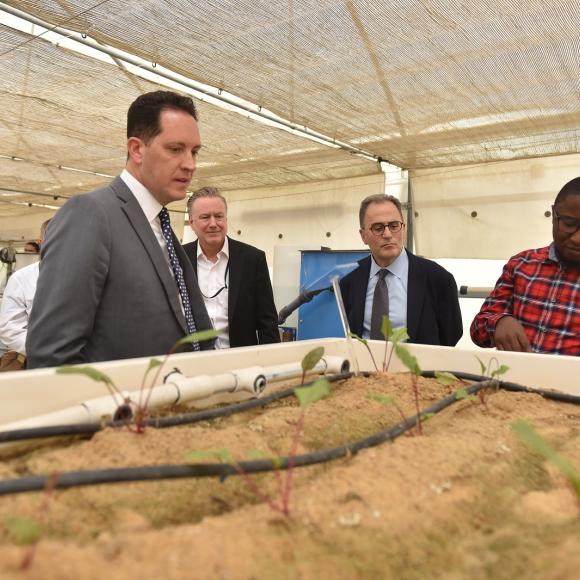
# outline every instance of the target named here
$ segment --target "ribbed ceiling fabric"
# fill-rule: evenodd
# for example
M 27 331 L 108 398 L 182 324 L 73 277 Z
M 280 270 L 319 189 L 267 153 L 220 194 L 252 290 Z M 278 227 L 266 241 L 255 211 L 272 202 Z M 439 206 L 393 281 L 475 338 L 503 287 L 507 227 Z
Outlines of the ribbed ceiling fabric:
M 25 0 L 6 3 L 57 25 L 80 32 L 197 80 L 220 88 L 262 106 L 286 118 L 377 155 L 405 169 L 419 169 L 580 152 L 580 7 L 577 0 L 474 0 L 470 2 L 447 0 L 252 0 L 193 2 L 182 0 L 142 0 L 138 3 L 121 0 Z M 140 91 L 151 90 L 155 85 L 128 76 L 117 68 L 85 58 L 5 29 L 0 29 L 0 60 L 6 87 L 0 94 L 0 154 L 116 174 L 124 162 L 124 122 L 127 106 Z M 204 148 L 197 179 L 227 189 L 329 179 L 377 172 L 377 165 L 250 121 L 238 115 L 200 104 Z M 60 171 L 43 168 L 38 177 L 21 178 L 21 188 L 37 189 L 41 178 L 73 194 L 70 181 L 94 181 L 94 177 L 63 178 Z

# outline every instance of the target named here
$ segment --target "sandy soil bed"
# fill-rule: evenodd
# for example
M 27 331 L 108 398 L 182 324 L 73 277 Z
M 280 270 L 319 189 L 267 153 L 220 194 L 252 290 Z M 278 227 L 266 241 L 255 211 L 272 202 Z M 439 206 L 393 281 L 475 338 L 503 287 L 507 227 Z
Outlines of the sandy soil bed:
M 580 464 L 580 407 L 547 401 L 536 395 L 496 392 L 487 395 L 487 410 L 475 402 L 461 401 L 425 422 L 423 436 L 406 436 L 342 460 L 295 470 L 289 517 L 284 517 L 260 501 L 237 476 L 225 480 L 195 479 L 95 486 L 61 491 L 0 497 L 0 578 L 43 579 L 189 579 L 194 578 L 257 579 L 379 578 L 418 579 L 506 578 L 577 579 L 580 573 L 580 510 L 575 497 L 563 476 L 516 439 L 509 426 L 515 419 L 526 419 L 578 468 Z M 287 455 L 300 410 L 294 397 L 263 409 L 199 424 L 162 430 L 149 429 L 142 435 L 108 429 L 87 441 L 76 441 L 36 451 L 0 462 L 0 478 L 87 469 L 183 462 L 187 451 L 226 448 L 240 461 L 257 448 L 268 454 Z M 408 416 L 415 413 L 409 375 L 382 375 L 334 384 L 330 396 L 308 408 L 299 453 L 346 443 L 369 435 L 401 421 L 396 409 L 368 398 L 372 393 L 393 396 Z M 13 531 L 1 523 L 12 516 L 31 518 L 43 527 L 31 564 L 24 572 L 18 568 L 31 547 L 16 544 Z M 421 378 L 421 403 L 424 408 L 455 390 Z M 278 474 L 272 473 L 254 477 L 261 490 L 279 502 Z

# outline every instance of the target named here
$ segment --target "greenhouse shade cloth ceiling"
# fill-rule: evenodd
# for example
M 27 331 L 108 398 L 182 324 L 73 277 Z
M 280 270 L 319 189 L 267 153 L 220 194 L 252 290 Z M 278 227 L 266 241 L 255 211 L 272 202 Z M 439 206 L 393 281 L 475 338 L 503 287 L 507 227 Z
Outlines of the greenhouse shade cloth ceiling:
M 409 170 L 572 153 L 580 151 L 580 12 L 577 1 L 408 1 L 403 2 L 315 0 L 186 2 L 175 0 L 145 0 L 135 4 L 120 0 L 9 1 L 5 3 L 52 24 L 72 30 L 203 83 L 220 88 L 283 117 Z M 11 190 L 19 190 L 18 201 L 28 203 L 26 191 L 68 195 L 87 189 L 117 173 L 125 162 L 124 131 L 126 108 L 138 93 L 157 88 L 154 84 L 127 74 L 123 69 L 77 54 L 4 26 L 0 28 L 0 53 L 3 71 L 0 119 L 1 200 L 11 200 Z M 238 114 L 200 103 L 200 121 L 204 146 L 196 179 L 228 190 L 363 175 L 379 171 L 378 164 L 246 119 Z M 80 173 L 59 167 L 69 167 L 94 173 Z

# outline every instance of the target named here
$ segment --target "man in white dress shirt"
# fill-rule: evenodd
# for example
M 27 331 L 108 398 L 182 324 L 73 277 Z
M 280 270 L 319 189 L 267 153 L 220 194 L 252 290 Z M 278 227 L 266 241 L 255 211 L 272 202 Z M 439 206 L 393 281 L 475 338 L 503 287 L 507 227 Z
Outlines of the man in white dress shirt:
M 125 170 L 107 186 L 92 192 L 72 197 L 53 218 L 43 247 L 37 293 L 32 310 L 26 345 L 29 368 L 44 367 L 167 354 L 175 342 L 194 331 L 209 329 L 211 325 L 190 263 L 170 227 L 167 204 L 184 199 L 195 169 L 201 144 L 195 106 L 191 98 L 167 91 L 156 91 L 139 96 L 130 106 L 127 119 L 127 160 Z M 195 349 L 213 348 L 212 342 L 191 345 Z
M 228 328 L 218 337 L 217 348 L 227 348 L 280 342 L 277 320 L 277 315 L 269 273 L 264 252 L 250 245 L 227 237 L 227 201 L 216 188 L 206 187 L 193 193 L 188 202 L 189 223 L 198 239 L 183 246 L 194 267 L 207 310 L 215 328 L 219 329 Z
M 36 289 L 39 272 L 39 262 L 35 262 L 14 272 L 9 278 L 3 293 L 2 303 L 0 307 L 0 346 L 7 356 L 3 356 L 0 370 L 16 370 L 23 367 L 26 353 L 25 344 L 29 318 Z M 41 226 L 39 244 L 44 240 L 47 226 L 51 220 L 46 220 Z

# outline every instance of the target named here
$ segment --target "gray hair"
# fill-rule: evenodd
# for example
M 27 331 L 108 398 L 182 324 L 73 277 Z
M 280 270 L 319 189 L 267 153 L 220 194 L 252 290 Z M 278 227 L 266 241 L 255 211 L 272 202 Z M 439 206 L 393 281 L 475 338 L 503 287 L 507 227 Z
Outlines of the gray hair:
M 367 197 L 362 201 L 360 206 L 359 213 L 359 219 L 360 227 L 362 228 L 364 224 L 364 219 L 369 205 L 373 203 L 381 203 L 390 202 L 394 204 L 399 212 L 401 217 L 401 221 L 404 222 L 402 207 L 401 203 L 399 199 L 391 195 L 381 194 L 375 194 Z
M 207 186 L 209 187 L 204 187 L 198 190 L 194 191 L 187 201 L 187 209 L 190 219 L 192 215 L 192 210 L 194 202 L 198 199 L 206 197 L 209 198 L 218 198 L 222 200 L 225 206 L 227 213 L 227 202 L 224 196 L 220 192 L 218 188 Z
M 40 231 L 40 238 L 43 242 L 46 236 L 46 231 L 51 219 L 48 219 L 41 224 Z

